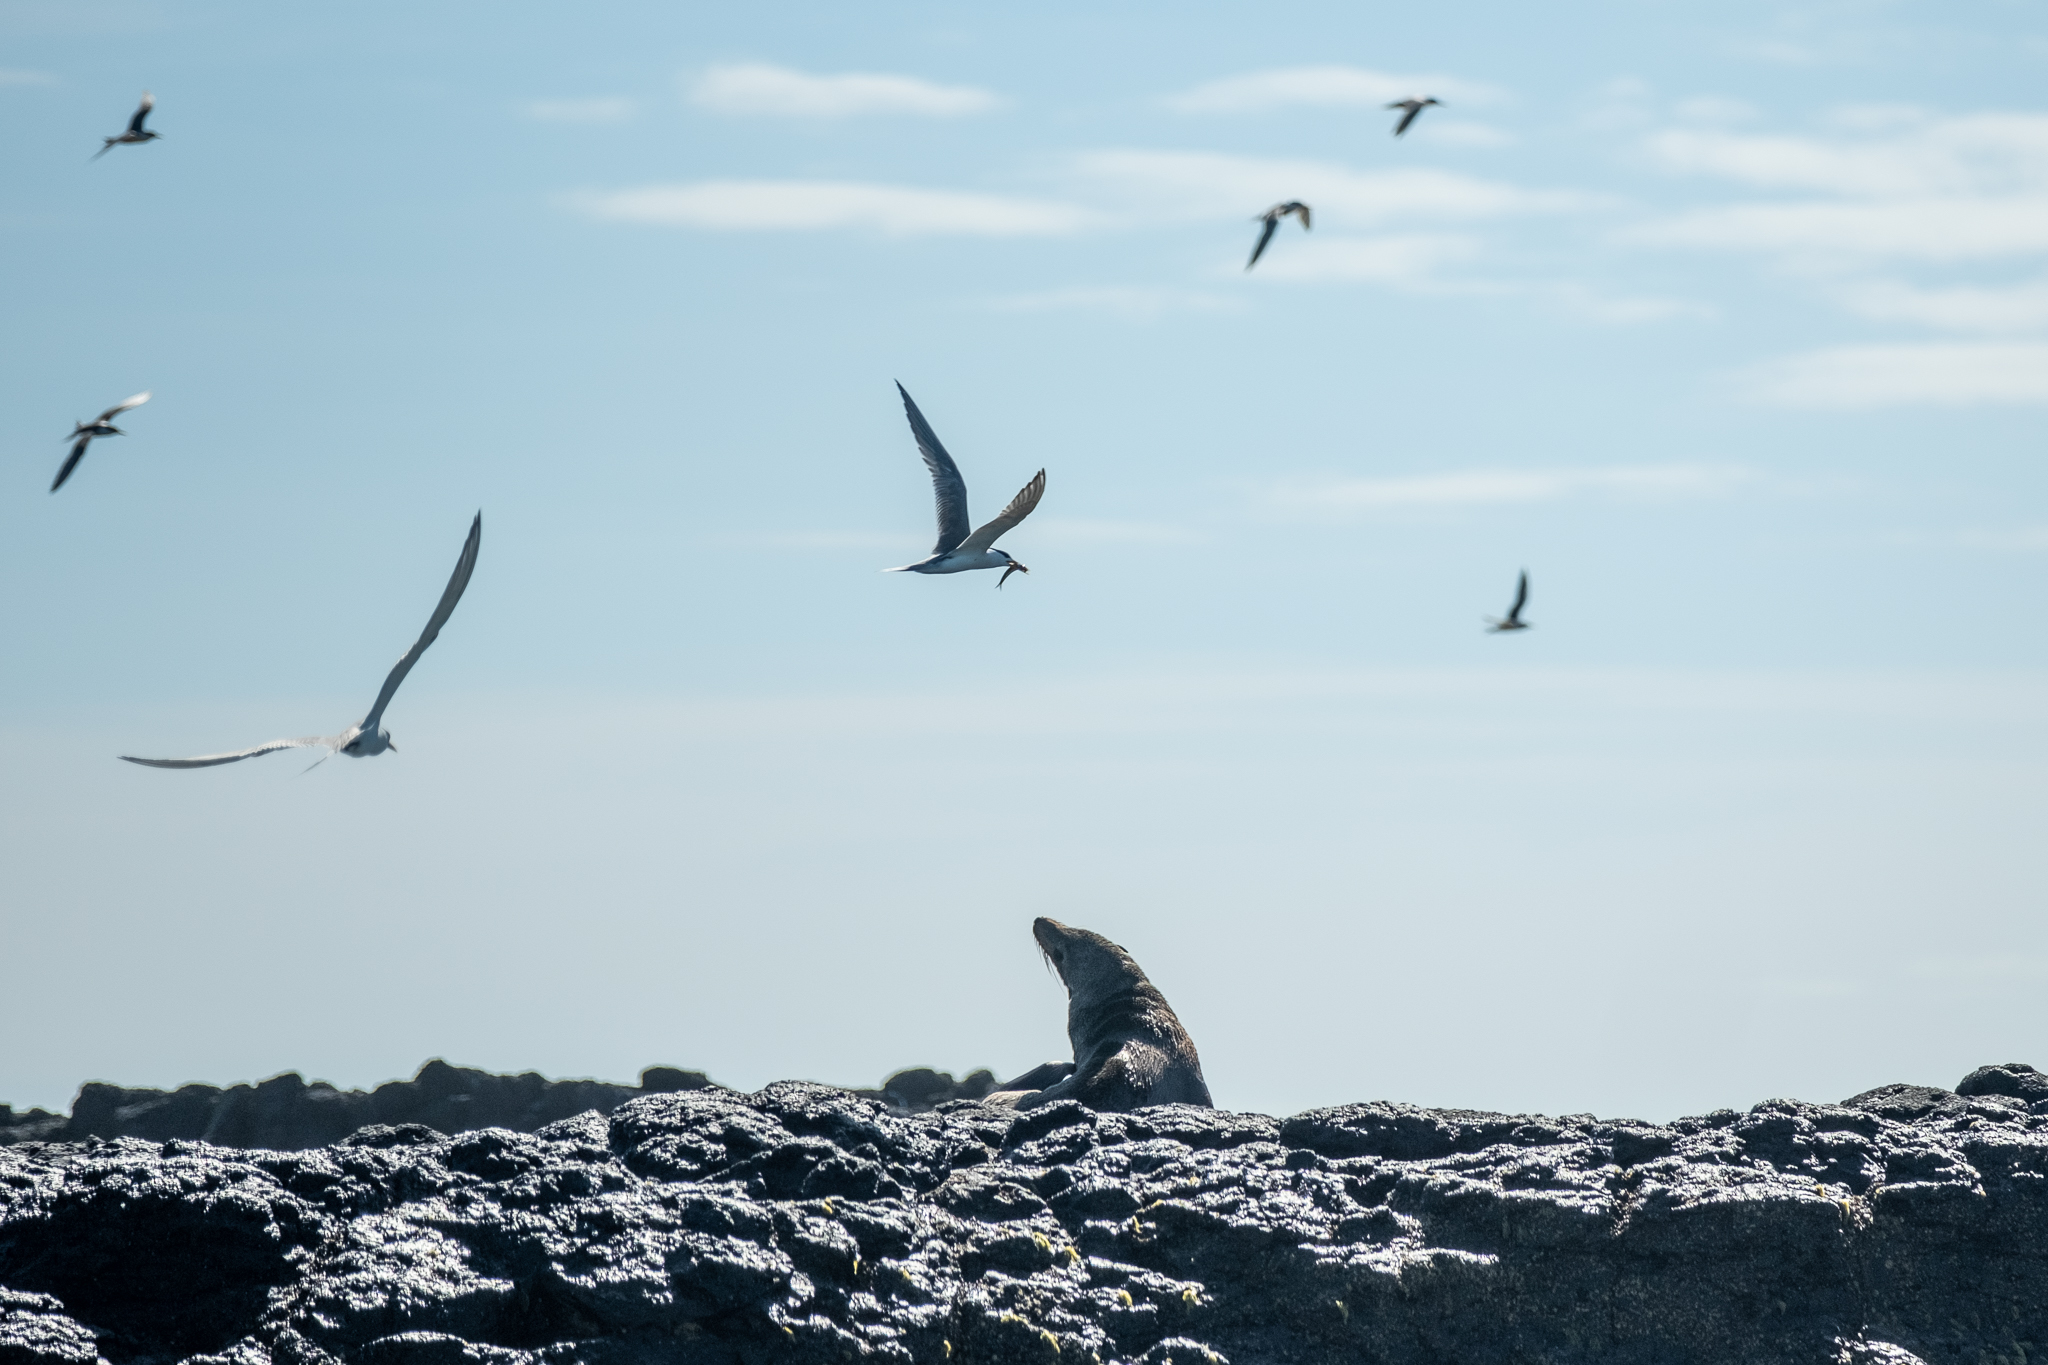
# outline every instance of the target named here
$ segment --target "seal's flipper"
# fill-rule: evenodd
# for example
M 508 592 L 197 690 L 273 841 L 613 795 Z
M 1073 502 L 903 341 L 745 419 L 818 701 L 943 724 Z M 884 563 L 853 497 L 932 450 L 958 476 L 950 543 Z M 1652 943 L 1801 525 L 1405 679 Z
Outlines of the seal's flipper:
M 1017 1110 L 1035 1107 L 1041 1100 L 1045 1090 L 1067 1080 L 1076 1069 L 1072 1061 L 1056 1061 L 1042 1064 L 1001 1085 L 1000 1089 L 982 1098 L 982 1103 L 989 1106 Z
M 1003 1084 L 999 1089 L 1004 1092 L 1041 1090 L 1073 1074 L 1076 1065 L 1071 1061 L 1055 1061 L 1043 1064 Z

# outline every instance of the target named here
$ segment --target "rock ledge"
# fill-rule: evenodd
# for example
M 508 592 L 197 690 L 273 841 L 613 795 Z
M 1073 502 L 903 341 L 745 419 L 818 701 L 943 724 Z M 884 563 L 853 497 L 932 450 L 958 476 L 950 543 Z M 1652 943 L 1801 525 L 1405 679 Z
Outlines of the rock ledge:
M 181 1139 L 16 1144 L 0 1153 L 0 1365 L 187 1360 L 213 1365 L 898 1361 L 1137 1362 L 1949 1362 L 2032 1359 L 2048 1349 L 2048 1076 L 2017 1065 L 1979 1069 L 1956 1092 L 1892 1085 L 1833 1106 L 1781 1100 L 1664 1125 L 1354 1104 L 1278 1119 L 1172 1105 L 1115 1115 L 1064 1102 L 1016 1116 L 959 1100 L 920 1116 L 831 1087 L 785 1082 L 750 1095 L 711 1086 L 648 1094 L 523 1133 L 495 1127 L 448 1136 L 420 1124 L 370 1126 L 314 1151 L 244 1150 Z

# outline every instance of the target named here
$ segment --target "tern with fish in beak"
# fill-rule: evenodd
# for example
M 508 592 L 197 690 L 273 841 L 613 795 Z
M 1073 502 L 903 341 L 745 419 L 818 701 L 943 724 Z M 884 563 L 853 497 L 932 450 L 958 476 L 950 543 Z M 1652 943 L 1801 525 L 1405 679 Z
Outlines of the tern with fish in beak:
M 1030 572 L 1026 566 L 1003 551 L 992 548 L 998 538 L 1015 527 L 1037 507 L 1045 489 L 1045 472 L 1042 468 L 995 518 L 970 533 L 966 488 L 957 466 L 901 383 L 897 384 L 916 443 L 933 481 L 939 536 L 931 554 L 926 559 L 883 571 L 928 574 L 951 574 L 970 570 L 1004 568 L 999 589 L 1013 572 Z

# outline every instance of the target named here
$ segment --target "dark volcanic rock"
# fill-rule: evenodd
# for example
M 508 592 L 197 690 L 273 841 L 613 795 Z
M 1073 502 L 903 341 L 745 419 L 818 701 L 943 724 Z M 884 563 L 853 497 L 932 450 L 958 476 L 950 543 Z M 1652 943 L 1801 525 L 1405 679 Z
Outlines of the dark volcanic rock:
M 1999 1095 L 2020 1099 L 2031 1104 L 2048 1103 L 2048 1077 L 2029 1065 L 2017 1063 L 1979 1067 L 1956 1086 L 1956 1094 L 1964 1096 Z
M 297 1150 L 329 1145 L 368 1125 L 422 1124 L 446 1135 L 493 1127 L 528 1132 L 587 1110 L 608 1114 L 626 1101 L 650 1095 L 701 1089 L 711 1084 L 704 1073 L 659 1065 L 643 1071 L 639 1087 L 587 1080 L 551 1081 L 533 1072 L 509 1077 L 434 1060 L 425 1064 L 411 1082 L 390 1082 L 371 1091 L 342 1091 L 324 1082 L 305 1083 L 297 1073 L 286 1073 L 257 1084 L 225 1088 L 195 1084 L 168 1091 L 91 1082 L 81 1088 L 69 1118 L 36 1108 L 19 1114 L 0 1104 L 0 1144 L 136 1137 L 157 1141 L 188 1139 L 226 1146 Z M 951 1074 L 918 1067 L 891 1075 L 881 1089 L 852 1091 L 901 1113 L 921 1113 L 958 1099 L 978 1099 L 997 1089 L 994 1075 L 981 1069 L 956 1082 Z
M 785 1082 L 748 1095 L 711 1087 L 660 1092 L 523 1133 L 495 1127 L 446 1137 L 421 1124 L 379 1124 L 316 1151 L 251 1151 L 180 1140 L 28 1144 L 0 1150 L 0 1363 L 204 1360 L 206 1365 L 900 1361 L 1305 1362 L 1950 1362 L 2035 1359 L 2048 1345 L 2048 1118 L 2012 1094 L 1878 1091 L 1841 1106 L 1776 1101 L 1662 1125 L 1357 1104 L 1277 1120 L 1181 1106 L 1102 1115 L 1068 1102 L 1019 1115 L 960 1102 L 917 1116 L 829 1087 Z
M 509 1076 L 454 1066 L 438 1059 L 425 1063 L 412 1081 L 390 1082 L 371 1091 L 342 1091 L 321 1081 L 309 1085 L 296 1073 L 286 1073 L 256 1084 L 225 1088 L 195 1084 L 168 1091 L 89 1082 L 81 1088 L 68 1119 L 38 1109 L 19 1115 L 0 1105 L 0 1144 L 124 1137 L 198 1140 L 221 1146 L 295 1150 L 329 1145 L 367 1125 L 422 1124 L 444 1134 L 498 1126 L 524 1132 L 591 1109 L 607 1112 L 640 1096 L 703 1087 L 711 1083 L 702 1073 L 667 1067 L 648 1068 L 639 1087 L 584 1080 L 551 1081 L 535 1072 Z
M 876 1100 L 901 1113 L 923 1113 L 955 1100 L 978 1100 L 994 1092 L 999 1084 L 993 1074 L 985 1069 L 977 1070 L 956 1082 L 950 1073 L 920 1067 L 897 1072 L 888 1077 L 880 1090 L 857 1090 L 853 1092 L 861 1097 Z

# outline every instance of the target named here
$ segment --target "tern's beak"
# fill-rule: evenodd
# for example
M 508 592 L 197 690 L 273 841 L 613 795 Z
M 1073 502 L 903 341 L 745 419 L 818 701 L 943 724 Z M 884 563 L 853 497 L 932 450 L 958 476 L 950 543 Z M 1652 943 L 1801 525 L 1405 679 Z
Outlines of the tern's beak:
M 1005 572 L 999 580 L 998 586 L 1000 590 L 1011 574 L 1019 572 L 1029 573 L 1028 567 L 1019 562 L 1012 559 L 1006 567 Z
M 398 750 L 397 746 L 393 743 L 387 742 L 387 748 L 392 752 L 397 752 Z

